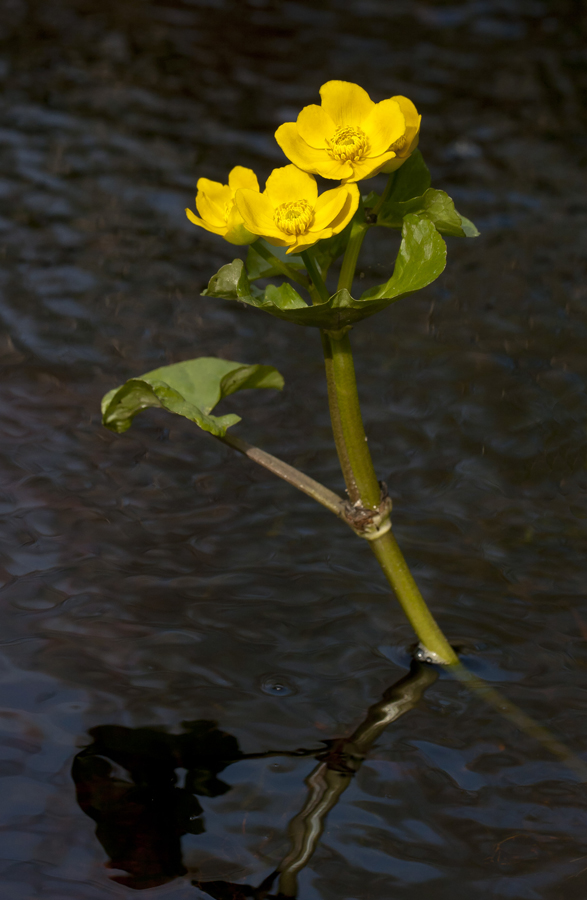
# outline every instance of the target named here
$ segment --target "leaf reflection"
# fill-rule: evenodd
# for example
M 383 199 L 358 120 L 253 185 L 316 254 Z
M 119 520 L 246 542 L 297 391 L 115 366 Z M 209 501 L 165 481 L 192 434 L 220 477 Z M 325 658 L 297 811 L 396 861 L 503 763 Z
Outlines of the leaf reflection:
M 305 781 L 308 791 L 304 807 L 289 823 L 290 851 L 278 866 L 258 887 L 222 881 L 192 882 L 195 886 L 216 900 L 291 898 L 297 897 L 297 875 L 315 852 L 328 814 L 345 791 L 372 746 L 389 724 L 414 707 L 438 675 L 433 667 L 414 661 L 409 674 L 388 689 L 349 738 L 326 741 L 321 750 L 273 751 L 243 755 L 235 738 L 219 729 L 214 721 L 200 720 L 182 723 L 183 733 L 176 735 L 154 728 L 134 729 L 116 725 L 102 725 L 89 730 L 94 742 L 75 756 L 72 770 L 79 806 L 97 823 L 96 835 L 110 859 L 108 866 L 128 873 L 114 876 L 112 880 L 138 891 L 160 885 L 187 874 L 181 855 L 181 837 L 186 834 L 201 834 L 205 829 L 199 796 L 217 797 L 231 789 L 217 776 L 229 765 L 240 760 L 276 756 L 315 756 L 319 763 Z M 177 768 L 187 771 L 183 787 L 177 787 Z M 278 877 L 277 894 L 269 894 Z

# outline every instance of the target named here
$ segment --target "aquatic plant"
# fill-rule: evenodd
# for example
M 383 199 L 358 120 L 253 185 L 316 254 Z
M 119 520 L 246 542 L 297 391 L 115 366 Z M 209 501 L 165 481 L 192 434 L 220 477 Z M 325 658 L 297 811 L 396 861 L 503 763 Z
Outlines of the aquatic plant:
M 283 461 L 229 433 L 228 429 L 241 419 L 236 415 L 212 416 L 212 411 L 223 398 L 244 388 L 283 388 L 283 377 L 271 366 L 226 361 L 207 357 L 166 366 L 130 380 L 103 397 L 103 425 L 118 433 L 127 430 L 138 411 L 153 406 L 181 415 L 330 509 L 369 545 L 420 641 L 415 657 L 445 667 L 519 727 L 535 737 L 585 778 L 586 768 L 559 741 L 464 667 L 437 623 L 410 572 L 392 531 L 391 502 L 385 485 L 377 479 L 364 430 L 348 331 L 357 323 L 432 283 L 447 265 L 444 235 L 471 238 L 479 234 L 472 222 L 458 212 L 446 192 L 431 187 L 431 175 L 418 148 L 420 118 L 412 101 L 398 95 L 375 104 L 361 87 L 346 82 L 330 81 L 321 88 L 322 104 L 304 107 L 296 121 L 279 126 L 275 137 L 292 164 L 273 170 L 262 193 L 255 173 L 238 165 L 230 172 L 227 185 L 200 178 L 196 203 L 200 218 L 187 209 L 189 220 L 235 245 L 249 245 L 245 261 L 239 257 L 223 267 L 211 278 L 204 295 L 243 303 L 299 326 L 316 327 L 321 331 L 333 435 L 347 491 L 346 500 Z M 363 241 L 372 227 L 400 230 L 402 239 L 389 280 L 354 297 L 354 277 Z M 388 181 L 382 193 L 361 193 L 357 183 L 388 172 Z M 331 265 L 340 258 L 341 264 L 335 291 L 326 286 Z M 315 174 L 341 183 L 319 194 Z M 271 280 L 263 289 L 256 283 Z

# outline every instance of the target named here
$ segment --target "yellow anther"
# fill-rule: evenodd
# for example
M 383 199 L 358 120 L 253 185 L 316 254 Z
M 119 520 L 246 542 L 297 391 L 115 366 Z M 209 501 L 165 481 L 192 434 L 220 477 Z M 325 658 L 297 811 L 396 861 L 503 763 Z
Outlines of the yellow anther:
M 305 233 L 313 221 L 314 215 L 314 211 L 311 205 L 304 199 L 283 203 L 276 208 L 274 214 L 274 222 L 280 230 L 287 234 L 300 234 Z
M 408 143 L 407 139 L 403 134 L 396 141 L 392 143 L 388 149 L 397 153 L 399 153 L 407 147 Z
M 368 153 L 369 147 L 369 143 L 367 137 L 360 127 L 340 126 L 335 132 L 332 138 L 327 141 L 329 154 L 333 158 L 342 161 L 359 161 Z

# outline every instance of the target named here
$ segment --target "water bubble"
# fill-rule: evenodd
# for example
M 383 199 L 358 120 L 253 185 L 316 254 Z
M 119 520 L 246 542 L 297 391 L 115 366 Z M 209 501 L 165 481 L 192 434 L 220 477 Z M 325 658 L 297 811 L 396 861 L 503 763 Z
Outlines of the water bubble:
M 283 676 L 276 674 L 271 674 L 262 677 L 260 684 L 261 690 L 265 693 L 272 696 L 288 696 L 296 693 L 295 688 L 289 680 Z

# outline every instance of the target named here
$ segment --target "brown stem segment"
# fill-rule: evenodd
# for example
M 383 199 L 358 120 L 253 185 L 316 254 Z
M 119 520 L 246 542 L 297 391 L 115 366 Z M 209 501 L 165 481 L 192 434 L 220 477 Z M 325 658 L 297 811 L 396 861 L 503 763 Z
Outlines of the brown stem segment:
M 332 491 L 294 467 L 239 438 L 227 433 L 222 437 L 216 439 L 236 450 L 306 494 L 349 524 L 346 515 L 346 502 Z

